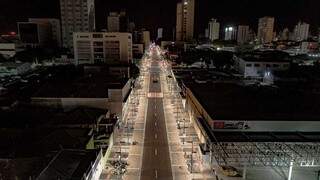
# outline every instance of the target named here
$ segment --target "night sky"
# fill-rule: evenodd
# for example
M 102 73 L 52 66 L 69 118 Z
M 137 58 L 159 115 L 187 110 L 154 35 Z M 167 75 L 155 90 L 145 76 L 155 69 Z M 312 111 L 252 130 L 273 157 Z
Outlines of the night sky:
M 277 30 L 287 26 L 291 29 L 298 20 L 302 20 L 311 24 L 313 31 L 320 25 L 320 0 L 222 0 L 218 1 L 214 0 L 198 0 L 199 2 L 197 17 L 197 26 L 199 31 L 203 31 L 209 18 L 212 17 L 218 18 L 218 21 L 222 23 L 222 26 L 228 25 L 249 24 L 256 30 L 258 18 L 262 16 L 268 15 L 276 17 Z M 170 32 L 175 25 L 175 18 L 176 4 L 177 0 L 96 0 L 96 15 L 97 29 L 104 29 L 106 25 L 106 17 L 109 11 L 114 10 L 119 10 L 124 7 L 132 18 L 136 23 L 138 27 L 145 27 L 150 30 L 154 31 L 157 27 L 163 27 Z M 50 17 L 59 18 L 59 0 L 1 0 L 0 15 L 0 32 L 3 33 L 16 30 L 16 21 L 21 21 L 25 20 L 29 17 Z

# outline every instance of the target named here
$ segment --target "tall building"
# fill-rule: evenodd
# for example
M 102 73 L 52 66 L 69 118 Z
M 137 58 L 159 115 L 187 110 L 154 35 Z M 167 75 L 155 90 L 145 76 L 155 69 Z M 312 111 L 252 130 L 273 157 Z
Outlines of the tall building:
M 226 27 L 225 30 L 225 39 L 223 40 L 236 40 L 237 31 L 235 27 L 233 27 L 229 26 L 231 27 Z
M 288 28 L 284 28 L 282 32 L 281 31 L 280 39 L 282 40 L 286 40 L 284 41 L 289 40 L 290 36 L 290 32 Z
M 35 47 L 41 47 L 50 46 L 52 41 L 51 40 L 52 35 L 51 32 L 51 27 L 50 25 L 46 23 L 32 22 L 18 22 L 17 24 L 18 28 L 18 32 L 20 40 L 23 44 L 24 46 Z
M 130 28 L 130 26 L 129 17 L 128 17 L 126 12 L 125 10 L 121 10 L 120 13 L 120 32 L 129 32 Z
M 107 18 L 107 28 L 108 32 L 128 32 L 129 30 L 129 19 L 126 14 L 126 11 L 122 10 L 120 13 L 116 12 L 110 12 L 109 16 Z
M 238 28 L 237 41 L 239 44 L 243 44 L 249 41 L 249 26 L 245 25 L 239 25 Z
M 150 36 L 150 32 L 148 31 L 143 31 L 143 42 L 145 49 L 149 47 L 151 41 Z
M 81 32 L 77 33 L 74 33 L 74 53 L 77 64 L 85 64 L 90 63 L 88 64 L 101 63 L 130 63 L 132 60 L 132 37 L 131 33 L 124 33 L 116 32 L 118 33 L 104 32 Z
M 40 23 L 45 23 L 51 26 L 51 35 L 53 43 L 58 47 L 61 47 L 62 45 L 61 29 L 60 20 L 51 18 L 29 18 L 29 22 Z
M 309 35 L 309 27 L 310 25 L 304 22 L 302 22 L 304 23 L 300 22 L 295 26 L 294 33 L 295 39 L 296 41 L 300 41 L 307 40 Z
M 157 39 L 162 39 L 163 37 L 163 28 L 158 28 L 157 31 Z
M 143 32 L 139 30 L 136 30 L 132 33 L 133 37 L 133 43 L 136 44 L 141 44 L 139 43 L 143 44 Z
M 211 19 L 209 22 L 208 27 L 209 35 L 209 39 L 213 41 L 214 40 L 215 40 L 219 39 L 220 27 L 220 23 L 216 21 L 218 20 L 214 19 Z
M 249 41 L 255 41 L 256 39 L 256 34 L 254 30 L 250 29 L 249 32 L 249 36 L 248 34 L 249 38 Z
M 193 39 L 194 35 L 194 26 L 195 6 L 195 1 L 197 0 L 182 0 L 182 2 L 178 3 L 177 2 L 176 21 L 176 40 L 179 41 L 190 41 Z
M 119 32 L 120 30 L 120 15 L 116 12 L 110 12 L 108 17 L 107 18 L 107 28 L 108 32 Z
M 262 43 L 268 43 L 272 42 L 274 33 L 274 21 L 275 21 L 274 17 L 264 17 L 259 19 L 258 30 L 258 40 Z
M 209 39 L 209 29 L 207 27 L 205 30 L 205 38 Z
M 133 33 L 134 32 L 136 27 L 134 22 L 130 22 L 129 24 L 128 31 L 129 32 Z
M 91 32 L 95 30 L 95 9 L 94 0 L 60 0 L 61 20 L 62 30 L 63 46 L 67 48 L 72 49 L 73 47 L 73 32 Z

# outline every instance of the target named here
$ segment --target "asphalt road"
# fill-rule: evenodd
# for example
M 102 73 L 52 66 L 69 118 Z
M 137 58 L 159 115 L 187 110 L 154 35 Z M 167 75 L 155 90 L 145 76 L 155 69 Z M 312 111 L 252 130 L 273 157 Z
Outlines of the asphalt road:
M 164 115 L 163 102 L 161 97 L 150 97 L 148 100 L 148 106 L 145 133 L 144 147 L 142 164 L 141 175 L 141 180 L 150 180 L 159 179 L 168 180 L 173 179 L 172 174 L 167 135 L 165 122 Z M 153 60 L 150 71 L 151 73 L 149 91 L 151 93 L 161 93 L 160 76 L 159 77 L 160 67 L 159 62 Z M 158 82 L 153 82 L 154 78 L 158 80 Z

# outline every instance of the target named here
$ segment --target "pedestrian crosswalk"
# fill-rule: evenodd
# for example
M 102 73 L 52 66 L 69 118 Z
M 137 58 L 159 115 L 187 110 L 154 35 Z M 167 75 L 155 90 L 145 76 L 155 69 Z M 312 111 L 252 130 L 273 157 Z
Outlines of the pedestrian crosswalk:
M 147 97 L 150 98 L 163 98 L 163 93 L 151 92 L 149 92 Z

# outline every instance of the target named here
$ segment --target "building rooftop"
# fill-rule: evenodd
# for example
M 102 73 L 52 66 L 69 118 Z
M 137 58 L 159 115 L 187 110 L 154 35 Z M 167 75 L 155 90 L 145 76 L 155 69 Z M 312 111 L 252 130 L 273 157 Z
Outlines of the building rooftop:
M 291 60 L 289 54 L 286 53 L 281 51 L 272 50 L 269 50 L 265 51 L 257 51 L 246 53 L 237 55 L 245 61 L 252 62 L 291 62 Z
M 278 88 L 254 85 L 246 86 L 234 83 L 225 83 L 222 82 L 218 83 L 207 83 L 203 84 L 195 83 L 186 83 L 186 85 L 192 92 L 210 116 L 216 120 L 271 120 L 278 121 L 282 120 L 295 121 L 308 121 L 306 120 L 318 121 L 320 116 L 319 113 L 320 103 L 320 95 L 307 92 L 294 91 L 283 88 Z
M 28 158 L 8 159 L 1 159 L 0 162 L 0 177 L 1 179 L 10 180 L 16 180 L 18 176 L 18 179 L 31 179 L 29 178 L 35 179 L 36 177 L 47 165 L 53 157 L 55 155 L 48 155 L 45 157 L 32 157 Z
M 62 150 L 49 165 L 40 175 L 38 178 L 40 180 L 46 180 L 67 179 L 82 179 L 84 174 L 85 173 L 86 173 L 89 168 L 91 168 L 92 163 L 94 163 L 97 158 L 98 153 L 94 150 Z
M 72 68 L 65 68 L 61 70 L 54 72 L 54 76 L 49 77 L 48 81 L 34 93 L 33 97 L 67 98 L 108 98 L 108 89 L 116 88 L 122 89 L 128 80 L 127 78 L 117 77 L 110 75 L 108 71 L 85 72 L 82 68 L 81 70 Z
M 320 133 L 318 132 L 213 132 L 214 137 L 215 137 L 218 142 L 320 142 Z
M 94 163 L 98 156 L 98 152 L 95 150 L 83 150 L 67 149 L 63 149 L 52 153 L 45 155 L 47 156 L 37 157 L 38 156 L 33 157 L 10 159 L 4 159 L 0 160 L 0 177 L 7 180 L 24 179 L 37 179 L 41 180 L 74 179 L 82 179 L 83 175 L 91 168 L 92 163 Z
M 1 121 L 0 123 L 1 127 L 6 128 L 44 127 L 59 126 L 63 127 L 65 125 L 88 125 L 96 123 L 98 118 L 102 115 L 106 115 L 108 110 L 103 110 L 95 108 L 81 107 L 75 107 L 68 109 L 57 108 L 51 107 L 28 106 L 21 105 L 15 108 L 11 108 L 10 110 L 0 110 L 0 117 Z
M 47 128 L 43 128 L 39 129 L 6 129 L 0 131 L 0 141 L 2 142 L 0 146 L 0 159 L 10 159 L 25 158 L 42 156 L 47 154 L 51 152 L 55 152 L 61 149 L 85 149 L 88 143 L 92 136 L 92 129 L 88 128 L 61 128 L 57 129 Z

